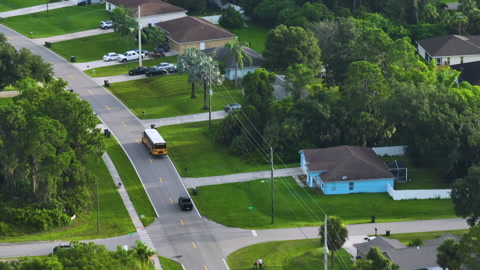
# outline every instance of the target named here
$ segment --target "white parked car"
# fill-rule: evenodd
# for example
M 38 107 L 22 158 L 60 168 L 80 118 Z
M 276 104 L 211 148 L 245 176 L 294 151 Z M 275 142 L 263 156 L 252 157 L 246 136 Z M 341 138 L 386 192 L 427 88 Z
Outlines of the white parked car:
M 176 72 L 176 69 L 174 65 L 170 63 L 164 62 L 161 63 L 155 66 L 161 69 L 165 70 L 171 73 L 175 70 Z
M 118 54 L 113 52 L 109 52 L 111 53 L 108 53 L 103 56 L 103 60 L 105 61 L 109 61 L 118 60 Z
M 100 28 L 105 29 L 112 28 L 113 26 L 113 22 L 111 21 L 101 21 L 100 26 Z
M 139 55 L 137 52 L 133 51 L 128 51 L 123 54 L 118 55 L 118 61 L 123 62 L 131 61 L 136 60 L 138 60 L 140 56 Z M 142 57 L 144 57 L 146 55 L 142 53 Z

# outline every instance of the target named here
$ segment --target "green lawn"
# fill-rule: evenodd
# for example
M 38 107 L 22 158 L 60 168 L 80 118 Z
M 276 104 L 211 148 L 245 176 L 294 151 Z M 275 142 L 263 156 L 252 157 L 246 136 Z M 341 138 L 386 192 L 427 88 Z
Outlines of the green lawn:
M 143 186 L 139 178 L 130 161 L 123 150 L 115 139 L 112 136 L 110 139 L 106 139 L 106 148 L 123 182 L 125 187 L 139 217 L 144 216 L 144 218 L 141 218 L 142 222 L 145 227 L 151 224 L 156 219 L 156 214 Z
M 53 36 L 82 31 L 92 29 L 99 28 L 99 24 L 101 20 L 108 19 L 108 14 L 105 8 L 105 4 L 94 4 L 96 5 L 84 6 L 74 6 L 49 10 L 48 15 L 46 11 L 18 16 L 6 18 L 1 23 L 30 38 L 37 38 Z M 86 51 L 96 51 L 95 46 L 91 44 L 87 46 L 79 48 Z M 19 2 L 30 2 L 28 1 L 16 1 Z
M 265 47 L 266 35 L 269 29 L 262 26 L 257 25 L 252 22 L 248 21 L 247 24 L 248 27 L 241 30 L 236 30 L 232 32 L 238 36 L 240 41 L 244 41 L 249 43 L 251 49 L 255 51 L 260 54 L 262 54 Z
M 124 103 L 136 116 L 144 119 L 161 118 L 193 114 L 209 112 L 203 109 L 203 89 L 196 86 L 197 99 L 191 99 L 191 84 L 187 83 L 187 75 L 172 74 L 167 75 L 150 77 L 143 79 L 116 83 L 112 83 L 108 89 Z M 234 87 L 231 82 L 227 81 L 225 86 L 212 86 L 213 93 L 212 100 L 212 111 L 222 110 L 225 105 L 236 101 L 241 103 L 244 100 L 240 90 L 232 90 Z
M 30 0 L 26 1 L 12 0 L 2 0 L 0 3 L 0 12 L 8 11 L 32 6 L 41 5 L 46 5 L 46 0 Z M 62 0 L 49 0 L 50 3 L 59 2 Z
M 109 52 L 123 53 L 134 48 L 138 48 L 138 44 L 133 42 L 126 42 L 122 39 L 117 38 L 116 33 L 105 34 L 58 42 L 52 44 L 51 50 L 68 60 L 70 60 L 70 56 L 75 56 L 77 62 L 86 62 L 103 59 L 103 55 Z M 151 50 L 151 46 L 142 47 L 142 49 Z M 132 65 L 133 61 L 127 64 Z
M 266 242 L 253 245 L 242 248 L 234 252 L 227 257 L 227 262 L 231 270 L 248 270 L 252 269 L 253 264 L 256 259 L 262 258 L 266 268 L 264 269 L 286 270 L 323 269 L 324 262 L 323 258 L 324 254 L 324 249 L 320 246 L 319 239 L 308 239 L 304 240 Z M 343 248 L 335 253 L 335 267 L 330 269 L 351 269 L 351 256 Z
M 97 68 L 93 67 L 85 71 L 86 74 L 92 77 L 105 77 L 126 74 L 128 74 L 128 71 L 137 67 L 138 67 L 138 61 L 133 62 L 121 63 L 116 65 L 112 65 L 103 67 L 99 67 Z M 154 66 L 162 62 L 167 62 L 171 63 L 176 64 L 177 60 L 177 55 L 172 55 L 174 56 L 170 56 L 156 59 L 152 59 L 148 58 L 142 61 L 142 65 L 147 67 Z M 138 77 L 145 77 L 145 75 L 135 75 Z
M 208 121 L 203 122 L 197 122 L 193 123 L 168 126 L 157 128 L 168 143 L 169 151 L 169 155 L 181 176 L 196 177 L 200 177 L 232 174 L 265 170 L 269 170 L 270 166 L 266 162 L 263 164 L 253 163 L 235 156 L 226 148 L 214 142 L 208 131 Z M 299 163 L 289 164 L 289 167 L 298 167 Z M 211 121 L 215 127 L 220 121 L 220 120 Z M 192 153 L 201 153 L 201 155 L 192 155 Z M 184 168 L 188 168 L 186 176 Z
M 0 106 L 6 105 L 11 103 L 12 101 L 12 97 L 7 97 L 5 98 L 0 98 Z
M 410 200 L 394 201 L 387 193 L 336 195 L 322 195 L 318 189 L 304 188 L 299 186 L 290 176 L 286 178 L 275 178 L 274 184 L 275 200 L 275 224 L 271 225 L 271 190 L 269 180 L 255 180 L 247 182 L 198 187 L 198 195 L 193 197 L 195 203 L 202 215 L 214 221 L 229 227 L 254 228 L 259 229 L 289 227 L 318 226 L 323 220 L 324 214 L 340 216 L 346 224 L 369 223 L 371 216 L 376 216 L 377 222 L 385 222 L 450 218 L 455 218 L 452 200 Z M 254 207 L 250 214 L 249 207 Z

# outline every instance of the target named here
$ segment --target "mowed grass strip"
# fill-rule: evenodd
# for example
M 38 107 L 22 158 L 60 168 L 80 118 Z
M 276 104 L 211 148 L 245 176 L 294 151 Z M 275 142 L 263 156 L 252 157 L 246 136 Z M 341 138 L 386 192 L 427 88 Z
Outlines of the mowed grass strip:
M 386 222 L 437 219 L 448 218 L 455 218 L 452 201 L 436 199 L 428 200 L 409 200 L 395 201 L 386 193 L 335 195 L 326 196 L 321 194 L 318 189 L 313 189 L 306 187 L 300 187 L 292 177 L 286 178 L 275 178 L 274 183 L 275 205 L 275 224 L 271 224 L 272 209 L 271 204 L 271 192 L 269 179 L 257 180 L 246 182 L 198 187 L 198 196 L 193 196 L 196 205 L 203 215 L 214 221 L 230 227 L 253 228 L 261 229 L 270 228 L 298 227 L 309 226 L 318 226 L 323 222 L 324 214 L 338 216 L 343 219 L 346 224 L 369 223 L 371 216 L 376 216 L 376 222 Z M 254 207 L 250 214 L 249 207 Z
M 202 113 L 208 112 L 208 110 L 203 110 L 204 98 L 203 88 L 199 88 L 198 85 L 195 86 L 197 98 L 191 99 L 191 85 L 187 80 L 187 75 L 173 74 L 156 76 L 141 79 L 116 83 L 112 83 L 108 89 L 124 103 L 137 117 L 146 119 L 172 117 L 177 116 Z M 237 101 L 243 101 L 244 99 L 240 91 L 231 90 L 227 84 L 227 87 L 219 87 L 215 88 L 212 98 L 215 102 L 212 101 L 212 111 L 223 110 L 224 105 Z
M 142 222 L 145 227 L 151 224 L 156 219 L 156 214 L 143 186 L 129 159 L 114 137 L 110 137 L 109 139 L 106 139 L 106 148 L 115 166 L 133 204 L 137 213 L 141 219 Z
M 252 269 L 254 261 L 261 258 L 265 264 L 265 269 L 284 270 L 284 269 L 293 270 L 316 269 L 323 269 L 324 261 L 323 259 L 324 251 L 323 247 L 321 247 L 319 239 L 307 239 L 303 240 L 266 242 L 257 244 L 242 248 L 234 252 L 227 257 L 227 262 L 231 270 L 248 270 Z M 343 248 L 335 253 L 335 267 L 330 269 L 338 270 L 343 269 L 350 269 L 352 263 L 349 254 Z
M 107 20 L 110 14 L 105 9 L 105 4 L 94 4 L 96 5 L 84 6 L 74 6 L 49 10 L 47 15 L 47 11 L 29 14 L 6 18 L 1 23 L 30 38 L 40 38 L 65 34 L 98 28 L 101 20 Z M 89 44 L 90 45 L 79 48 L 86 51 L 96 51 L 96 44 Z
M 46 0 L 33 0 L 24 1 L 14 0 L 2 0 L 0 3 L 0 12 L 8 11 L 18 9 L 34 6 L 41 5 L 45 5 L 46 7 Z M 62 1 L 60 0 L 47 0 L 51 3 Z
M 265 162 L 264 164 L 252 163 L 237 157 L 227 148 L 214 142 L 212 137 L 208 133 L 208 121 L 194 123 L 166 126 L 157 128 L 168 144 L 169 152 L 169 156 L 172 160 L 179 174 L 184 177 L 201 177 L 232 174 L 265 170 L 269 170 L 270 166 Z M 211 124 L 216 125 L 222 120 L 213 120 Z M 186 174 L 184 168 L 188 168 Z
M 250 48 L 256 52 L 262 54 L 265 48 L 265 44 L 266 38 L 267 33 L 270 29 L 256 24 L 252 22 L 246 22 L 247 27 L 241 30 L 236 30 L 232 32 L 238 36 L 240 41 L 244 41 L 248 43 Z

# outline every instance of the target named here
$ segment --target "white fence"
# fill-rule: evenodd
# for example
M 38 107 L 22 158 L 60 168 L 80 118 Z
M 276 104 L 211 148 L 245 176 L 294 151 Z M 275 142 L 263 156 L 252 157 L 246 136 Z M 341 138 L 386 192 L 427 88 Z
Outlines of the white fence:
M 391 197 L 395 200 L 400 200 L 423 199 L 450 199 L 451 189 L 444 189 L 422 190 L 394 190 L 394 188 L 387 183 L 387 191 Z
M 392 146 L 390 147 L 372 147 L 372 150 L 379 156 L 402 156 L 405 154 L 406 146 Z

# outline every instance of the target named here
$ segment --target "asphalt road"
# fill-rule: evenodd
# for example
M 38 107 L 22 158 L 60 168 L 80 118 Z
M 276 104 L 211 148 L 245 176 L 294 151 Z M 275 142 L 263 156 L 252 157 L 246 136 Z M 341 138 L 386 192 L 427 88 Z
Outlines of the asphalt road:
M 122 145 L 135 167 L 143 183 L 158 216 L 157 220 L 146 229 L 160 255 L 172 258 L 182 263 L 185 269 L 205 269 L 210 270 L 229 269 L 223 259 L 232 252 L 242 247 L 266 241 L 318 238 L 318 227 L 254 231 L 225 227 L 201 217 L 197 211 L 181 212 L 176 202 L 177 197 L 188 194 L 169 157 L 153 159 L 140 142 L 141 131 L 146 127 L 123 104 L 96 82 L 66 60 L 40 45 L 25 37 L 5 27 L 0 25 L 0 31 L 6 35 L 9 42 L 17 48 L 24 47 L 30 49 L 36 54 L 41 55 L 45 61 L 53 64 L 56 76 L 69 82 L 69 87 L 79 94 L 80 98 L 89 101 L 93 109 Z M 358 241 L 367 234 L 373 234 L 376 227 L 381 234 L 388 228 L 393 234 L 397 233 L 463 229 L 469 228 L 463 219 L 446 219 L 425 221 L 348 225 L 350 241 Z M 16 257 L 24 255 L 36 256 L 48 254 L 58 242 L 40 242 L 24 244 L 0 244 L 0 257 Z M 115 238 L 96 240 L 95 243 L 104 244 L 110 249 L 114 249 L 118 245 L 130 244 L 139 238 L 135 235 Z M 142 214 L 141 209 L 137 209 L 138 214 Z
M 6 35 L 9 42 L 17 48 L 24 47 L 43 57 L 45 61 L 53 64 L 55 76 L 62 78 L 70 83 L 68 87 L 78 93 L 81 99 L 89 101 L 93 109 L 101 120 L 107 126 L 123 147 L 136 169 L 145 187 L 147 193 L 157 213 L 158 218 L 156 224 L 155 235 L 150 234 L 154 241 L 154 245 L 161 247 L 167 245 L 169 253 L 182 254 L 182 263 L 186 269 L 228 269 L 223 260 L 223 256 L 212 234 L 196 211 L 182 213 L 176 203 L 177 197 L 188 194 L 170 159 L 166 157 L 155 159 L 150 156 L 144 146 L 140 143 L 141 133 L 145 127 L 122 103 L 100 85 L 64 59 L 51 51 L 8 28 L 0 25 L 0 31 Z M 141 208 L 137 212 L 141 215 Z

